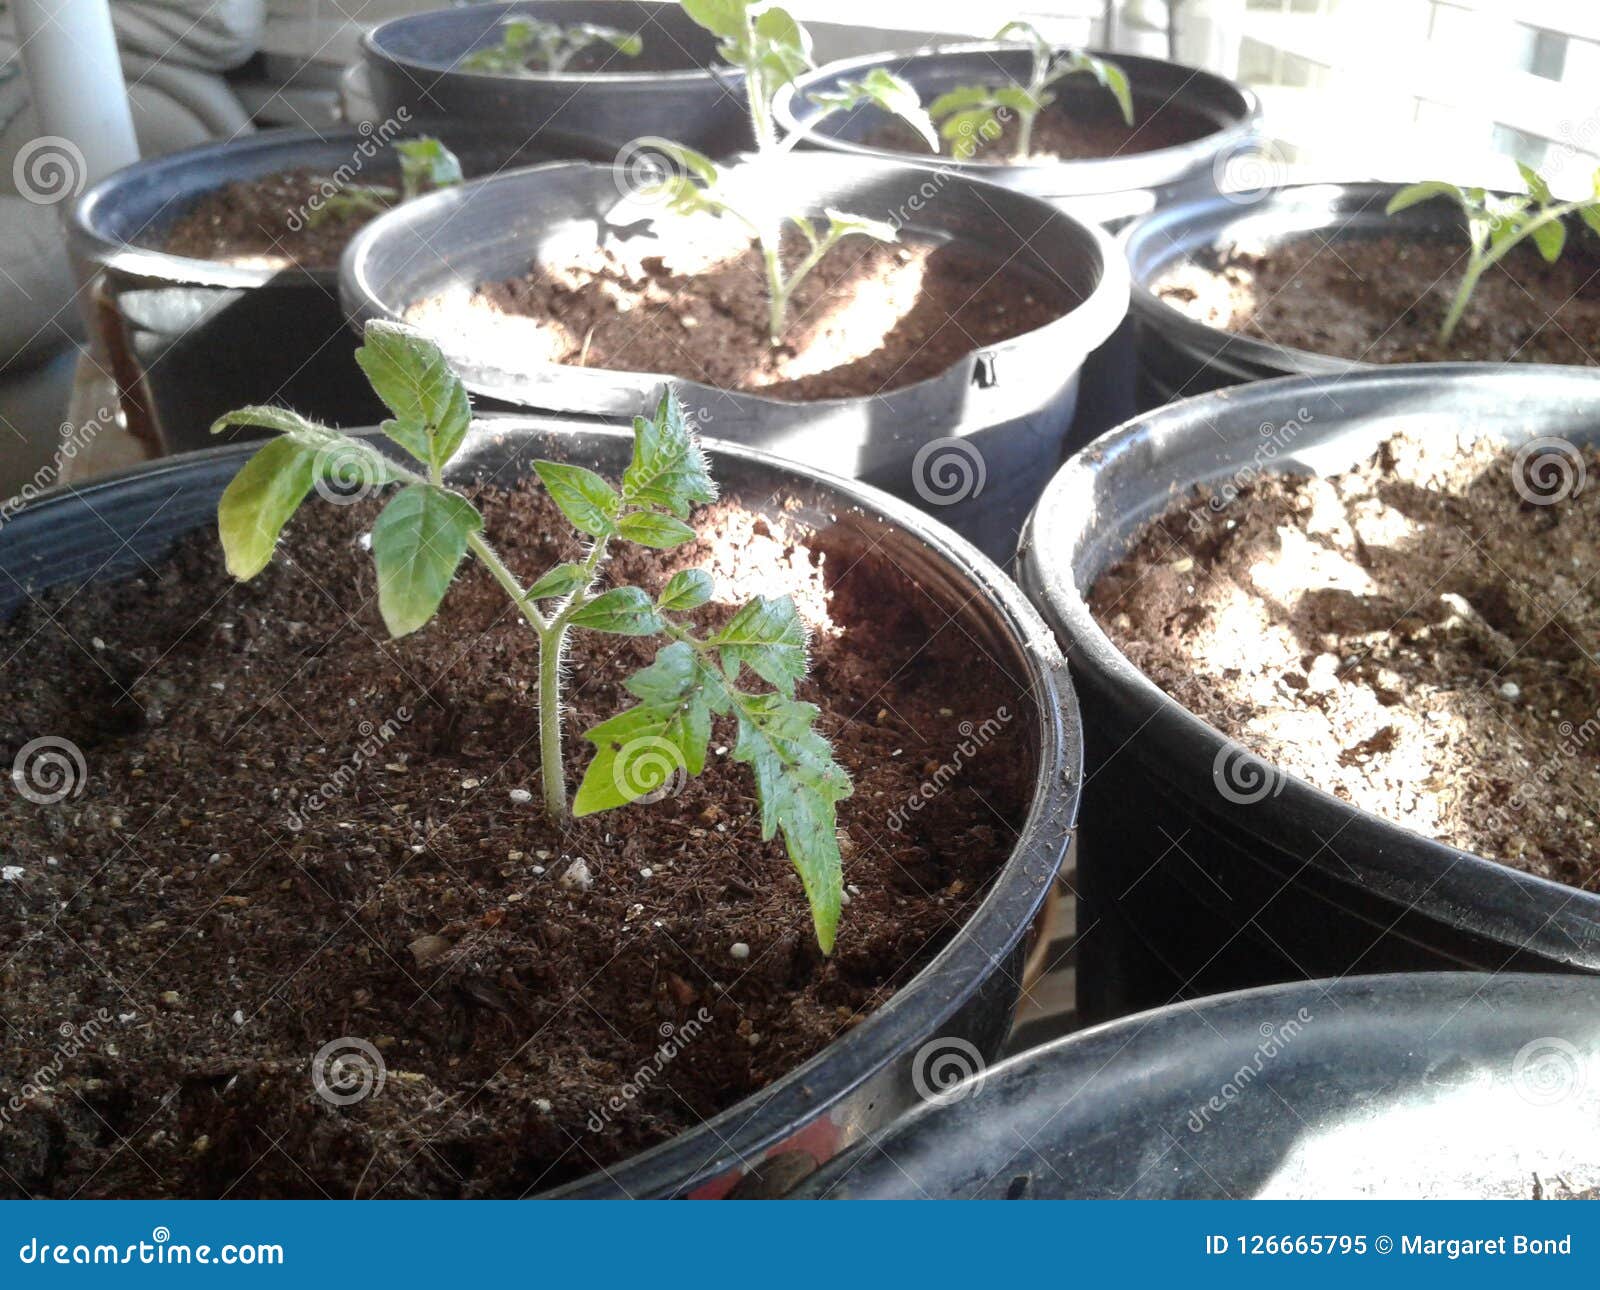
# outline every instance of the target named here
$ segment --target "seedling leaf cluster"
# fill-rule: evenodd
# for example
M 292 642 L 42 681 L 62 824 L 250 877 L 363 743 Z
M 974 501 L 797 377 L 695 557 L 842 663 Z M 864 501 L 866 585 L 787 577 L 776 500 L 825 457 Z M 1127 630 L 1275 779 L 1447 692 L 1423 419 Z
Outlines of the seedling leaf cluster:
M 308 223 L 314 228 L 330 219 L 339 220 L 382 213 L 398 201 L 408 201 L 426 192 L 463 183 L 463 172 L 458 158 L 436 138 L 424 136 L 419 139 L 396 142 L 393 147 L 400 160 L 401 181 L 399 189 L 386 185 L 350 185 L 332 194 L 310 213 Z
M 1016 114 L 1019 123 L 1012 159 L 1021 163 L 1031 155 L 1033 133 L 1039 113 L 1057 99 L 1051 88 L 1070 75 L 1088 74 L 1113 95 L 1127 125 L 1133 125 L 1133 106 L 1128 77 L 1118 65 L 1078 50 L 1058 49 L 1031 24 L 1013 20 L 1000 29 L 994 40 L 1024 43 L 1031 51 L 1031 68 L 1027 84 L 1014 82 L 997 86 L 978 84 L 959 86 L 938 97 L 928 108 L 946 142 L 970 152 L 1001 110 Z
M 436 345 L 401 325 L 370 321 L 356 359 L 392 415 L 379 428 L 411 459 L 404 463 L 370 443 L 270 405 L 243 408 L 219 418 L 212 430 L 250 424 L 278 432 L 246 464 L 222 495 L 217 521 L 229 571 L 238 579 L 252 579 L 268 565 L 284 526 L 320 479 L 395 488 L 370 532 L 381 617 L 395 638 L 418 631 L 432 620 L 468 554 L 481 563 L 519 611 L 538 641 L 539 744 L 544 805 L 554 820 L 568 811 L 562 746 L 561 663 L 572 630 L 664 639 L 652 663 L 624 682 L 637 703 L 584 734 L 595 749 L 572 804 L 577 817 L 657 798 L 677 774 L 698 775 L 704 770 L 714 719 L 731 719 L 737 733 L 731 756 L 749 767 L 755 782 L 764 839 L 781 833 L 808 898 L 818 943 L 831 953 L 842 903 L 842 865 L 837 836 L 836 803 L 851 794 L 851 782 L 816 727 L 818 708 L 795 697 L 808 669 L 807 633 L 791 598 L 757 598 L 744 605 L 719 629 L 704 635 L 689 617 L 713 598 L 712 577 L 702 569 L 681 570 L 654 596 L 640 587 L 601 585 L 615 543 L 670 550 L 693 540 L 692 510 L 718 496 L 703 454 L 676 394 L 665 390 L 653 417 L 635 418 L 631 461 L 616 485 L 580 464 L 547 460 L 532 463 L 539 479 L 568 522 L 588 539 L 582 559 L 557 563 L 525 585 L 486 541 L 483 516 L 469 498 L 446 484 L 444 474 L 464 441 L 472 417 L 466 390 Z
M 1466 217 L 1470 259 L 1440 328 L 1440 341 L 1449 342 L 1482 276 L 1518 245 L 1530 238 L 1546 262 L 1556 263 L 1567 244 L 1567 218 L 1576 214 L 1593 232 L 1600 233 L 1600 169 L 1591 177 L 1592 196 L 1574 201 L 1558 201 L 1546 181 L 1535 169 L 1519 163 L 1517 167 L 1527 189 L 1523 194 L 1497 195 L 1481 187 L 1461 187 L 1442 180 L 1427 181 L 1404 188 L 1389 201 L 1385 212 L 1391 215 L 1440 196 L 1456 201 Z
M 459 69 L 473 73 L 524 77 L 564 72 L 577 55 L 596 45 L 606 45 L 628 58 L 636 57 L 644 50 L 641 34 L 592 23 L 561 24 L 525 15 L 515 15 L 500 22 L 500 42 L 471 52 L 458 62 Z

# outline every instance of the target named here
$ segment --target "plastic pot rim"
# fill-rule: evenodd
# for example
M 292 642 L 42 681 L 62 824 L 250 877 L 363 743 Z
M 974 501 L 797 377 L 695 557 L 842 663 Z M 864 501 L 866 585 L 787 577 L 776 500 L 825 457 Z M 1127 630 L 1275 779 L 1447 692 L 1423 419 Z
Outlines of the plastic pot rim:
M 1129 173 L 1127 185 L 1096 182 L 1062 188 L 1063 178 L 1081 174 L 1086 179 L 1106 168 L 1169 171 L 1186 156 L 1197 164 L 1248 140 L 1256 133 L 1261 112 L 1259 97 L 1246 87 L 1211 72 L 1171 60 L 1099 50 L 1088 51 L 1138 70 L 1138 65 L 1163 64 L 1188 74 L 1188 82 L 1203 80 L 1238 96 L 1243 115 L 1238 121 L 1191 141 L 1162 148 L 1102 157 L 1023 163 L 989 163 L 958 160 L 941 154 L 909 152 L 880 148 L 822 134 L 798 111 L 799 97 L 813 85 L 887 64 L 975 54 L 1026 54 L 1027 46 L 1010 42 L 974 41 L 868 54 L 827 63 L 787 84 L 773 97 L 773 115 L 786 135 L 798 135 L 812 146 L 830 151 L 956 173 L 961 176 L 1003 183 L 1009 177 L 1012 186 L 1029 191 L 1048 189 L 1059 197 L 1092 196 L 1124 186 L 1140 186 L 1149 177 Z M 1130 75 L 1131 88 L 1137 96 L 1139 83 Z
M 739 444 L 708 438 L 702 441 L 713 464 L 733 460 L 800 478 L 823 494 L 834 512 L 855 511 L 903 529 L 994 608 L 1027 672 L 1021 687 L 1033 710 L 1037 764 L 1025 819 L 987 894 L 945 947 L 885 1003 L 814 1056 L 759 1091 L 666 1142 L 547 1193 L 555 1196 L 684 1194 L 755 1159 L 905 1056 L 967 1004 L 1026 934 L 1051 890 L 1075 826 L 1082 781 L 1082 730 L 1076 695 L 1054 635 L 1020 589 L 972 545 L 927 514 L 875 488 Z M 108 493 L 135 483 L 204 476 L 230 461 L 244 462 L 261 444 L 226 445 L 133 467 L 81 485 L 51 488 L 17 509 L 0 535 L 20 524 L 48 525 L 57 513 L 71 517 Z M 630 428 L 510 415 L 476 420 L 449 475 L 470 479 L 484 457 L 511 440 L 555 439 L 581 453 L 596 440 L 616 444 L 620 456 L 634 437 Z M 400 453 L 375 430 L 361 434 L 392 456 Z
M 1203 779 L 1214 807 L 1213 770 L 1223 756 L 1246 747 L 1171 698 L 1122 653 L 1097 622 L 1066 556 L 1077 554 L 1078 537 L 1107 521 L 1095 501 L 1096 476 L 1145 441 L 1180 435 L 1210 408 L 1256 435 L 1260 424 L 1285 407 L 1300 408 L 1326 395 L 1330 382 L 1298 374 L 1252 382 L 1169 403 L 1104 434 L 1069 460 L 1046 487 L 1022 534 L 1017 559 L 1017 580 L 1056 629 L 1077 686 L 1121 707 L 1149 715 L 1137 735 L 1167 747 L 1158 760 L 1202 769 L 1167 780 L 1168 791 L 1195 802 L 1203 800 L 1190 789 Z M 1350 844 L 1337 853 L 1359 882 L 1393 899 L 1401 898 L 1385 884 L 1394 871 L 1375 868 L 1366 857 L 1387 855 L 1436 875 L 1454 874 L 1476 888 L 1514 883 L 1574 906 L 1600 926 L 1600 895 L 1451 846 L 1344 801 L 1266 759 L 1250 755 L 1273 776 L 1273 795 L 1232 817 L 1236 825 L 1259 839 L 1270 817 L 1291 817 L 1307 842 L 1308 864 L 1341 837 Z M 1332 383 L 1333 389 L 1353 394 L 1369 389 L 1410 385 L 1424 389 L 1441 381 L 1520 384 L 1543 389 L 1566 382 L 1593 398 L 1600 414 L 1600 369 L 1548 364 L 1429 363 L 1366 367 Z M 1507 935 L 1482 908 L 1451 908 L 1454 925 L 1502 942 Z M 1196 484 L 1238 473 L 1223 463 L 1208 474 L 1169 481 L 1169 509 Z M 1545 952 L 1577 967 L 1584 961 L 1575 942 L 1564 949 L 1552 943 Z M 1062 552 L 1048 567 L 1041 552 Z M 1589 958 L 1600 968 L 1600 949 L 1592 949 Z
M 1048 336 L 1064 354 L 1089 354 L 1111 336 L 1127 314 L 1129 283 L 1126 262 L 1110 235 L 1097 225 L 1051 207 L 1050 216 L 1074 222 L 1091 241 L 1098 256 L 1098 278 L 1088 295 L 1073 308 L 1042 326 L 1003 341 L 969 350 L 940 372 L 892 390 L 846 397 L 798 401 L 779 399 L 749 391 L 727 390 L 675 375 L 608 369 L 580 369 L 572 365 L 542 361 L 526 363 L 518 374 L 583 371 L 628 382 L 671 386 L 707 398 L 732 396 L 757 408 L 814 410 L 820 415 L 883 397 L 900 396 L 945 382 L 980 354 Z M 372 247 L 392 230 L 423 223 L 436 214 L 470 199 L 472 193 L 486 186 L 532 175 L 584 170 L 595 176 L 616 174 L 616 168 L 589 162 L 556 162 L 470 181 L 465 185 L 420 196 L 369 221 L 348 243 L 341 260 L 339 281 L 346 314 L 357 327 L 372 317 L 406 324 L 405 307 L 418 301 L 393 302 L 384 299 L 371 283 L 367 269 Z M 925 173 L 921 168 L 873 158 L 849 158 L 821 152 L 786 155 L 780 164 L 869 174 L 898 169 L 919 177 Z M 954 181 L 969 184 L 1004 205 L 1018 200 L 1049 203 L 980 178 L 960 175 Z M 756 164 L 772 164 L 765 157 Z

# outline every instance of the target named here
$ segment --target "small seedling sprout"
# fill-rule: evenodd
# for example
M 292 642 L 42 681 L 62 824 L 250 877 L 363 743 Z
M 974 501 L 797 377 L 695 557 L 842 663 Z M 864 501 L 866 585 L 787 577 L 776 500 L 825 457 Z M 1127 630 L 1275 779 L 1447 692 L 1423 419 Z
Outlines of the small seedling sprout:
M 999 111 L 1015 112 L 1019 123 L 1012 161 L 1023 162 L 1031 155 L 1033 133 L 1038 114 L 1056 99 L 1051 87 L 1072 74 L 1088 74 L 1113 95 L 1128 126 L 1133 124 L 1133 104 L 1127 75 L 1118 65 L 1077 50 L 1056 49 L 1031 23 L 1013 20 L 1000 29 L 994 40 L 1026 44 L 1031 50 L 1032 61 L 1028 83 L 993 86 L 977 84 L 960 86 L 943 94 L 929 106 L 929 114 L 938 122 L 941 135 L 953 145 L 965 144 L 969 152 Z
M 1547 263 L 1557 262 L 1566 244 L 1566 217 L 1577 214 L 1590 229 L 1600 234 L 1600 169 L 1591 178 L 1592 197 L 1575 201 L 1557 201 L 1547 182 L 1535 169 L 1519 163 L 1518 168 L 1528 192 L 1502 196 L 1478 187 L 1459 187 L 1445 181 L 1429 181 L 1405 187 L 1390 200 L 1385 211 L 1391 215 L 1439 196 L 1456 200 L 1466 217 L 1469 245 L 1469 263 L 1440 327 L 1440 341 L 1449 342 L 1482 276 L 1520 243 L 1530 238 Z
M 577 817 L 657 798 L 676 775 L 704 770 L 714 719 L 732 720 L 737 733 L 731 757 L 751 767 L 764 838 L 781 832 L 810 904 L 816 935 L 824 954 L 832 950 L 842 903 L 842 869 L 835 804 L 852 793 L 850 779 L 815 726 L 819 709 L 794 697 L 808 670 L 808 635 L 791 597 L 752 599 L 709 635 L 697 631 L 689 615 L 712 600 L 713 580 L 703 569 L 680 570 L 653 596 L 640 586 L 601 586 L 616 543 L 668 550 L 693 540 L 692 509 L 718 495 L 700 446 L 675 393 L 665 390 L 653 417 L 634 419 L 632 456 L 617 486 L 581 465 L 542 459 L 531 464 L 557 508 L 588 541 L 581 559 L 556 564 L 525 585 L 485 538 L 483 517 L 470 499 L 445 483 L 445 472 L 466 438 L 472 417 L 467 392 L 436 345 L 404 326 L 373 320 L 355 357 L 391 414 L 380 430 L 412 460 L 407 464 L 354 437 L 274 406 L 245 407 L 219 418 L 212 431 L 252 425 L 278 432 L 245 465 L 221 497 L 217 519 L 228 570 L 241 581 L 256 577 L 270 562 L 283 527 L 320 479 L 348 480 L 352 469 L 366 483 L 397 486 L 370 531 L 380 615 L 394 638 L 418 631 L 433 619 L 462 561 L 471 553 L 510 599 L 537 639 L 538 727 L 544 807 L 553 821 L 568 814 L 562 743 L 562 664 L 570 632 L 578 630 L 663 639 L 652 663 L 623 684 L 636 703 L 585 733 L 595 750 L 571 805 Z
M 332 194 L 310 213 L 307 223 L 314 228 L 329 219 L 340 220 L 381 213 L 398 201 L 408 201 L 428 191 L 458 185 L 464 180 L 459 159 L 437 139 L 424 136 L 417 139 L 397 142 L 393 146 L 400 159 L 401 184 L 399 189 L 385 185 L 350 185 Z
M 863 236 L 887 243 L 898 240 L 893 225 L 827 207 L 825 227 L 808 215 L 791 215 L 779 222 L 739 208 L 739 199 L 729 188 L 716 164 L 699 152 L 665 139 L 644 139 L 641 145 L 665 156 L 671 164 L 659 180 L 643 189 L 645 199 L 664 200 L 669 210 L 685 215 L 703 212 L 717 217 L 732 216 L 749 231 L 759 247 L 766 279 L 769 308 L 768 325 L 770 344 L 780 345 L 786 328 L 789 303 L 800 284 L 834 246 L 849 236 Z M 784 268 L 781 235 L 784 224 L 796 228 L 808 244 L 806 255 L 791 269 Z
M 502 21 L 500 43 L 476 50 L 462 58 L 458 64 L 460 70 L 484 74 L 519 76 L 562 73 L 579 53 L 598 44 L 605 44 L 626 57 L 635 58 L 644 50 L 641 34 L 590 23 L 561 24 L 518 14 Z

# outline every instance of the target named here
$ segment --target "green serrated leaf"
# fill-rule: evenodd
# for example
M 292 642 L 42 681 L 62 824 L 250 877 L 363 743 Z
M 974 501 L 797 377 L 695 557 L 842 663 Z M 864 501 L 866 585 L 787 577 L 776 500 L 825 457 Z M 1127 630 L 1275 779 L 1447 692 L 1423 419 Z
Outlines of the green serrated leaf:
M 680 612 L 697 608 L 711 601 L 714 589 L 711 575 L 702 569 L 686 569 L 674 574 L 657 600 L 657 609 Z
M 682 521 L 670 516 L 648 511 L 634 511 L 623 514 L 617 523 L 621 538 L 654 549 L 671 549 L 695 538 L 694 530 Z
M 676 394 L 669 388 L 663 394 L 654 418 L 634 418 L 635 439 L 632 459 L 623 477 L 623 497 L 630 506 L 661 506 L 682 520 L 688 517 L 692 504 L 713 502 L 717 495 L 705 458 Z
M 899 235 L 892 224 L 845 212 L 829 207 L 824 210 L 829 220 L 828 236 L 834 238 L 852 235 L 862 235 L 884 242 L 895 242 Z
M 804 677 L 807 665 L 807 634 L 791 596 L 775 599 L 758 598 L 744 605 L 727 625 L 707 641 L 717 648 L 730 678 L 736 677 L 739 665 L 744 664 L 786 696 L 792 696 L 797 682 Z
M 372 532 L 372 550 L 377 568 L 380 611 L 392 636 L 399 637 L 415 631 L 432 619 L 467 549 L 469 537 L 483 528 L 482 515 L 464 498 L 434 485 L 418 483 L 410 485 L 395 496 L 378 518 Z
M 589 575 L 576 563 L 563 563 L 555 566 L 538 579 L 526 592 L 527 599 L 535 600 L 565 596 L 587 584 Z
M 442 142 L 430 136 L 422 136 L 417 139 L 397 142 L 394 146 L 400 160 L 403 193 L 409 199 L 429 190 L 459 185 L 463 182 L 464 176 L 460 161 Z
M 1566 231 L 1564 223 L 1560 220 L 1555 220 L 1550 223 L 1542 225 L 1534 229 L 1531 236 L 1540 253 L 1547 262 L 1553 263 L 1559 259 L 1566 242 Z
M 842 902 L 842 863 L 837 840 L 836 803 L 852 794 L 848 775 L 833 759 L 831 746 L 813 728 L 818 711 L 814 706 L 773 694 L 753 695 L 735 694 L 734 711 L 739 732 L 732 756 L 753 769 L 760 806 L 763 838 L 770 838 L 781 829 L 790 859 L 799 874 L 810 905 L 818 941 L 824 953 L 832 953 Z
M 750 6 L 750 0 L 682 0 L 681 8 L 695 23 L 725 40 L 733 40 L 744 36 L 746 27 L 746 11 Z
M 1403 210 L 1440 196 L 1448 196 L 1465 205 L 1465 196 L 1457 186 L 1441 181 L 1428 181 L 1404 187 L 1391 198 L 1385 208 L 1386 214 L 1392 215 Z
M 653 635 L 664 631 L 665 625 L 657 613 L 650 598 L 642 589 L 629 586 L 609 590 L 579 607 L 568 620 L 572 626 L 614 634 L 633 636 Z
M 225 489 L 218 506 L 218 527 L 229 573 L 243 582 L 254 577 L 269 563 L 282 529 L 311 489 L 316 473 L 316 451 L 291 439 L 282 437 L 268 442 L 252 456 Z
M 543 460 L 533 462 L 535 470 L 554 501 L 568 519 L 580 532 L 597 537 L 614 535 L 617 530 L 615 521 L 623 501 L 613 488 L 595 472 L 579 466 Z
M 937 97 L 929 106 L 928 111 L 935 119 L 945 117 L 951 113 L 977 107 L 992 106 L 992 99 L 988 88 L 980 85 L 963 85 L 955 88 Z
M 251 405 L 225 413 L 212 423 L 211 433 L 216 434 L 226 429 L 238 427 L 255 427 L 267 429 L 293 437 L 309 446 L 319 446 L 333 443 L 342 438 L 336 431 L 312 421 L 288 408 L 272 405 Z
M 690 646 L 679 641 L 660 649 L 653 663 L 630 678 L 624 686 L 642 702 L 585 733 L 597 749 L 574 801 L 574 814 L 579 817 L 659 794 L 679 771 L 695 776 L 703 772 L 711 730 L 711 707 L 706 687 L 716 679 L 705 671 Z
M 1528 193 L 1537 202 L 1542 205 L 1551 203 L 1554 199 L 1548 184 L 1535 169 L 1518 161 L 1517 169 L 1526 186 Z
M 410 328 L 383 320 L 368 321 L 362 343 L 355 355 L 373 390 L 395 415 L 380 426 L 384 434 L 433 471 L 441 471 L 458 450 L 471 424 L 471 406 L 466 390 L 435 343 Z

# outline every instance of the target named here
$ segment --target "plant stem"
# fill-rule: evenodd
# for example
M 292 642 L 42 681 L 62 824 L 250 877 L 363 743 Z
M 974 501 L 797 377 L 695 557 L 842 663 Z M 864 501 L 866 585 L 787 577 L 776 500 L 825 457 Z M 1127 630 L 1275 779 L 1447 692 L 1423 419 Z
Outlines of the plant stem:
M 1025 110 L 1019 111 L 1020 123 L 1016 148 L 1013 154 L 1013 162 L 1025 162 L 1031 154 L 1032 143 L 1031 143 L 1035 114 Z
M 541 633 L 539 648 L 539 740 L 543 797 L 547 813 L 555 822 L 564 822 L 567 814 L 566 788 L 563 759 L 561 720 L 560 667 L 568 628 L 563 624 L 548 632 Z
M 1515 237 L 1509 238 L 1481 256 L 1474 254 L 1440 329 L 1440 341 L 1449 342 L 1480 279 L 1487 270 L 1501 260 L 1512 248 L 1528 238 L 1539 228 L 1562 220 L 1590 203 L 1584 202 L 1573 202 L 1547 208 L 1522 228 Z
M 784 284 L 779 248 L 780 230 L 759 238 L 766 272 L 769 309 L 769 343 L 775 347 L 781 344 L 786 322 L 789 288 Z

